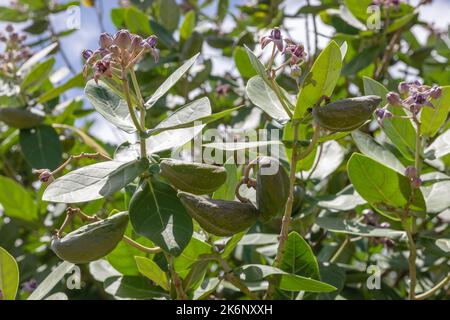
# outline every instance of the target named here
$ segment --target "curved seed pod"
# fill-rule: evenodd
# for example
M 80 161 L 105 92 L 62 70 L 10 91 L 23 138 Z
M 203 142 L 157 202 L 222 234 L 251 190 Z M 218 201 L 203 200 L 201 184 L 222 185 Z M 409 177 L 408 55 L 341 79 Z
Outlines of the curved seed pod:
M 9 126 L 20 129 L 27 129 L 32 128 L 40 124 L 44 119 L 44 114 L 34 110 L 31 111 L 26 109 L 12 108 L 0 108 L 0 121 L 2 121 Z
M 321 107 L 318 106 L 314 107 L 312 112 L 315 121 L 322 127 L 331 131 L 341 132 L 354 130 L 364 124 L 371 116 L 381 101 L 380 97 L 372 95 L 368 96 L 365 96 L 340 100 Z
M 72 263 L 79 264 L 86 263 L 100 259 L 110 253 L 117 245 L 122 238 L 128 223 L 128 212 L 121 212 L 105 219 L 81 227 L 60 239 L 53 239 L 51 243 L 51 248 L 59 258 Z
M 268 220 L 279 215 L 283 214 L 284 210 L 289 194 L 289 177 L 286 171 L 279 162 L 278 160 L 270 157 L 264 157 L 259 160 L 259 168 L 257 173 L 256 186 L 256 201 L 258 210 L 264 220 Z M 268 169 L 269 167 L 278 168 L 275 174 L 269 174 Z
M 227 175 L 225 168 L 207 164 L 184 161 L 173 159 L 166 159 L 160 162 L 160 175 L 176 188 L 183 191 L 199 195 L 211 193 L 215 191 L 226 181 Z
M 208 232 L 218 236 L 230 236 L 245 230 L 254 224 L 258 217 L 258 210 L 251 204 L 232 201 L 209 199 L 185 192 L 178 192 L 178 196 L 190 215 L 199 223 L 202 228 Z

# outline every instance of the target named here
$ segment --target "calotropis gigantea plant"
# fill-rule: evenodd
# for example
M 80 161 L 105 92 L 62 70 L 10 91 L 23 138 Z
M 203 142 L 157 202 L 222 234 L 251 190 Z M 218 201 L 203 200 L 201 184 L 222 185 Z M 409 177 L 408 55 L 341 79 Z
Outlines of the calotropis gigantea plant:
M 148 100 L 144 102 L 133 67 L 148 51 L 157 59 L 156 38 L 143 39 L 122 29 L 114 36 L 101 34 L 99 50 L 85 51 L 86 67 L 94 67 L 94 79 L 88 82 L 85 91 L 87 97 L 102 116 L 124 131 L 137 134 L 139 148 L 126 142 L 118 148 L 113 158 L 101 153 L 72 156 L 54 171 L 40 170 L 40 180 L 50 183 L 43 195 L 44 200 L 70 204 L 89 201 L 109 196 L 124 188 L 130 193 L 127 212 L 113 213 L 108 219 L 85 215 L 80 209 L 68 207 L 66 219 L 52 241 L 52 249 L 60 258 L 72 263 L 87 263 L 109 254 L 121 240 L 149 257 L 135 256 L 137 269 L 161 289 L 160 297 L 174 297 L 179 299 L 198 298 L 215 291 L 220 281 L 224 278 L 251 299 L 285 298 L 298 292 L 326 293 L 337 289 L 321 280 L 316 260 L 309 245 L 297 232 L 290 229 L 298 189 L 306 187 L 298 173 L 298 163 L 312 154 L 325 141 L 342 138 L 353 131 L 352 135 L 363 152 L 375 152 L 364 144 L 377 143 L 355 130 L 366 123 L 382 100 L 388 105 L 375 111 L 379 124 L 385 130 L 395 121 L 410 121 L 416 138 L 424 141 L 420 116 L 438 107 L 445 88 L 423 86 L 417 83 L 404 83 L 400 88 L 404 97 L 394 93 L 366 90 L 370 95 L 331 102 L 332 93 L 340 74 L 343 48 L 332 42 L 323 50 L 300 83 L 296 103 L 277 82 L 277 74 L 287 66 L 291 69 L 291 76 L 298 79 L 300 68 L 306 57 L 303 47 L 283 38 L 279 29 L 274 29 L 269 36 L 262 39 L 262 47 L 272 49 L 266 66 L 247 48 L 248 57 L 258 75 L 248 81 L 246 91 L 251 101 L 284 126 L 283 141 L 289 156 L 289 175 L 281 165 L 276 175 L 263 176 L 259 168 L 279 160 L 261 155 L 247 165 L 241 181 L 236 188 L 237 201 L 204 198 L 200 195 L 212 194 L 228 180 L 228 173 L 223 167 L 160 157 L 157 152 L 184 144 L 198 134 L 194 121 L 211 122 L 235 110 L 231 109 L 211 116 L 207 98 L 202 98 L 187 104 L 154 128 L 146 128 L 145 113 L 193 64 L 197 56 L 193 57 L 176 70 Z M 413 154 L 414 164 L 399 173 L 379 162 L 375 153 L 370 156 L 355 154 L 348 161 L 348 175 L 356 191 L 377 211 L 400 221 L 407 236 L 410 255 L 410 299 L 427 298 L 446 284 L 448 277 L 427 292 L 415 295 L 416 273 L 415 220 L 426 208 L 421 192 L 420 161 L 424 145 L 416 143 Z M 280 214 L 282 218 L 276 253 L 272 265 L 252 264 L 233 268 L 226 259 L 236 244 L 257 221 L 268 221 Z M 75 170 L 52 181 L 72 161 L 82 158 L 106 160 Z M 297 249 L 308 255 L 308 270 L 298 273 L 291 264 Z M 218 263 L 223 273 L 217 279 L 211 278 L 206 282 L 207 292 L 203 290 L 205 272 L 210 262 Z M 256 273 L 270 281 L 267 289 L 251 290 L 246 284 Z M 64 236 L 64 230 L 76 215 L 91 223 Z M 396 179 L 401 187 L 390 191 L 398 194 L 382 198 L 375 192 L 390 187 L 381 183 Z M 239 194 L 241 184 L 256 189 L 256 205 Z M 166 146 L 157 138 L 167 139 L 178 132 L 189 136 Z M 369 179 L 373 186 L 361 182 L 369 166 L 377 172 Z M 146 246 L 127 230 L 128 218 L 135 233 L 147 239 Z M 338 259 L 348 242 L 347 237 L 331 259 L 332 264 Z M 276 68 L 275 59 L 280 54 L 287 57 L 286 61 Z M 163 263 L 150 257 L 162 254 Z M 185 254 L 196 257 L 190 262 L 185 261 Z M 252 168 L 257 177 L 256 181 L 251 176 Z

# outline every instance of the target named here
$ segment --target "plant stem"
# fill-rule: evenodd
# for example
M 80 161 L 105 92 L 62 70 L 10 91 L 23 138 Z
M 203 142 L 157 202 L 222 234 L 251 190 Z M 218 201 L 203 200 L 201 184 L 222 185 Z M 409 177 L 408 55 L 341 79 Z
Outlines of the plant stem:
M 335 253 L 330 260 L 330 263 L 335 263 L 338 259 L 344 250 L 347 245 L 350 241 L 349 237 L 347 235 L 344 240 L 339 247 Z
M 408 224 L 409 208 L 414 199 L 415 190 L 416 189 L 412 188 L 410 198 L 405 208 L 404 213 L 401 217 L 401 221 L 403 228 L 406 232 L 408 240 L 409 255 L 408 259 L 409 271 L 410 286 L 408 295 L 410 300 L 416 300 L 415 291 L 417 281 L 417 272 L 416 267 L 417 249 L 414 240 L 414 233 L 416 230 L 416 218 L 412 216 L 411 223 L 411 228 Z M 421 134 L 421 125 L 418 119 L 414 115 L 413 119 L 416 125 L 416 136 L 415 159 L 415 168 L 417 173 L 417 177 L 420 177 L 421 165 L 421 152 L 422 147 Z
M 426 299 L 430 297 L 435 293 L 442 288 L 449 282 L 450 282 L 450 274 L 448 274 L 444 279 L 435 286 L 428 291 L 424 293 L 420 294 L 416 296 L 415 297 L 416 300 L 422 300 Z
M 288 238 L 289 227 L 291 219 L 292 208 L 294 196 L 294 190 L 296 175 L 295 177 L 296 171 L 297 161 L 305 158 L 313 151 L 315 146 L 317 143 L 320 133 L 319 127 L 317 125 L 314 127 L 314 131 L 311 142 L 305 150 L 299 155 L 297 153 L 297 144 L 298 138 L 299 122 L 294 120 L 293 127 L 293 138 L 294 142 L 292 152 L 290 168 L 290 175 L 289 179 L 290 183 L 289 194 L 285 209 L 284 216 L 283 216 L 278 248 L 274 263 L 274 267 L 279 268 L 285 251 L 286 242 Z M 269 286 L 264 299 L 271 299 L 276 287 L 277 277 L 272 277 L 269 282 Z
M 70 155 L 68 159 L 61 165 L 53 171 L 50 174 L 55 175 L 61 172 L 68 164 L 74 160 L 87 159 L 98 159 L 108 161 L 113 160 L 108 156 L 98 152 L 94 153 L 84 153 L 84 152 L 78 155 Z
M 145 253 L 154 254 L 158 253 L 162 251 L 160 247 L 152 247 L 152 248 L 144 246 L 135 241 L 128 237 L 124 235 L 122 240 L 133 247 Z
M 129 112 L 131 116 L 133 123 L 140 134 L 141 135 L 141 133 L 145 132 L 144 128 L 142 128 L 139 122 L 133 109 L 133 107 L 130 94 L 129 85 L 127 77 L 126 72 L 124 69 L 122 72 L 122 83 L 123 89 L 125 96 Z M 140 153 L 141 158 L 147 157 L 146 156 L 146 145 L 145 141 L 142 137 L 140 137 L 140 147 L 141 155 Z
M 146 117 L 146 109 L 144 105 L 144 100 L 142 96 L 137 78 L 133 68 L 130 68 L 130 72 L 132 81 L 134 88 L 136 94 L 138 99 L 138 106 L 140 110 L 140 126 L 144 133 L 146 129 L 145 125 Z M 145 138 L 141 134 L 140 138 L 141 154 L 141 158 L 143 158 L 147 156 Z
M 176 291 L 177 296 L 177 300 L 187 300 L 188 298 L 183 288 L 181 279 L 175 270 L 173 264 L 173 258 L 170 254 L 166 254 L 166 258 L 168 262 L 169 270 L 171 275 L 172 281 Z
M 293 115 L 291 110 L 286 104 L 285 100 L 282 95 L 278 87 L 278 86 L 273 78 L 270 78 L 270 83 L 272 88 L 281 104 L 283 108 L 290 118 Z
M 215 259 L 219 262 L 223 269 L 225 273 L 225 278 L 236 287 L 249 297 L 254 300 L 259 300 L 259 298 L 252 292 L 250 290 L 241 280 L 241 279 L 236 276 L 226 261 L 219 255 L 215 255 Z

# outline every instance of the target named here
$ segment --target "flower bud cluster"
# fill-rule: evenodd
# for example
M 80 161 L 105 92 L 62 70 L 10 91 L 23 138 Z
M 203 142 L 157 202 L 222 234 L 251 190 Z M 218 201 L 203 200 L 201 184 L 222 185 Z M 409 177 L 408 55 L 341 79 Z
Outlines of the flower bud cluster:
M 5 43 L 5 51 L 0 54 L 0 72 L 8 76 L 13 76 L 19 65 L 31 57 L 32 55 L 30 48 L 23 43 L 28 37 L 24 34 L 20 34 L 16 32 L 13 26 L 9 24 L 5 28 L 4 32 L 0 32 L 0 42 Z
M 145 39 L 138 35 L 130 33 L 128 30 L 120 30 L 113 36 L 107 33 L 101 33 L 99 40 L 99 48 L 94 51 L 90 50 L 85 50 L 81 53 L 86 61 L 83 71 L 86 76 L 89 67 L 94 69 L 94 79 L 97 83 L 101 76 L 111 77 L 114 69 L 123 70 L 130 68 L 138 62 L 145 52 L 151 53 L 156 63 L 159 58 L 159 53 L 157 47 L 157 37 L 153 35 Z
M 303 45 L 301 44 L 297 44 L 291 40 L 283 37 L 280 28 L 273 28 L 268 36 L 265 36 L 260 39 L 260 44 L 262 49 L 263 49 L 272 42 L 276 50 L 274 50 L 272 60 L 278 52 L 285 55 L 289 56 L 289 63 L 291 67 L 291 74 L 293 77 L 297 77 L 301 75 L 301 71 L 298 64 L 306 60 L 307 54 Z

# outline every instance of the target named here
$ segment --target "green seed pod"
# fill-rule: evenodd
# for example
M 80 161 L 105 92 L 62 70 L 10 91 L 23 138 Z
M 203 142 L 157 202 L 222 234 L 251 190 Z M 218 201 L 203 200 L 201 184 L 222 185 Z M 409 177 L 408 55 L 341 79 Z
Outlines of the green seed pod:
M 317 106 L 313 108 L 313 116 L 316 123 L 328 130 L 338 132 L 342 132 L 354 130 L 364 124 L 371 116 L 381 101 L 380 97 L 372 95 L 368 96 L 365 96 L 340 100 L 321 107 Z
M 166 159 L 160 162 L 160 175 L 176 188 L 183 191 L 199 195 L 208 194 L 215 191 L 226 181 L 227 175 L 225 168 L 208 164 L 196 163 L 172 159 Z
M 184 192 L 178 192 L 178 196 L 190 215 L 199 223 L 202 228 L 208 232 L 218 236 L 230 236 L 245 230 L 253 225 L 256 221 L 258 217 L 258 212 L 252 204 L 232 201 L 210 199 Z
M 60 239 L 53 239 L 51 243 L 51 248 L 59 258 L 72 263 L 79 264 L 86 263 L 100 259 L 110 253 L 117 245 L 122 238 L 126 229 L 128 222 L 128 212 L 121 212 L 105 219 L 81 227 Z
M 15 108 L 0 108 L 0 121 L 2 121 L 9 126 L 20 129 L 27 129 L 32 128 L 40 124 L 44 119 L 44 114 L 35 110 L 31 110 Z
M 264 220 L 268 220 L 279 215 L 283 214 L 284 210 L 289 194 L 289 177 L 286 171 L 279 162 L 278 160 L 270 157 L 264 157 L 259 160 L 259 165 L 256 182 L 256 201 L 258 210 Z M 270 174 L 269 169 L 270 167 L 274 168 L 278 168 L 275 174 Z

